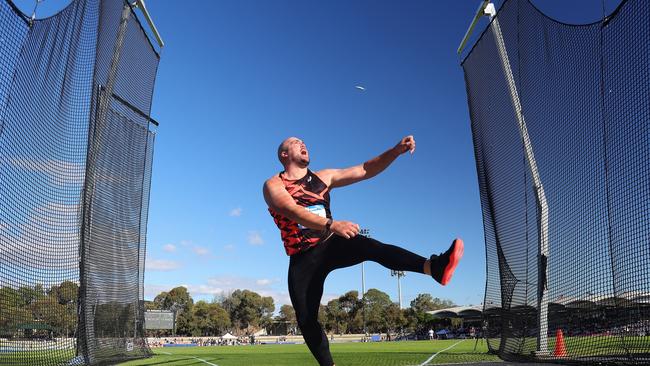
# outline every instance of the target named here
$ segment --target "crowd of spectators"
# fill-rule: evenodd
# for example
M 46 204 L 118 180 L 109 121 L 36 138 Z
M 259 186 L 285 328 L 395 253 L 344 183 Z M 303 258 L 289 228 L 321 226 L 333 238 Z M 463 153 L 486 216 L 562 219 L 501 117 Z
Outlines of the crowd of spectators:
M 156 338 L 149 338 L 148 343 L 150 347 L 179 346 L 223 346 L 244 345 L 259 344 L 259 341 L 256 340 L 254 336 L 241 336 L 236 338 L 208 337 L 202 337 L 198 338 L 194 337 L 178 337 Z
M 588 322 L 578 325 L 573 323 L 559 328 L 567 336 L 624 336 L 650 336 L 650 320 L 640 320 L 629 324 L 617 325 L 612 325 L 605 321 L 586 323 Z

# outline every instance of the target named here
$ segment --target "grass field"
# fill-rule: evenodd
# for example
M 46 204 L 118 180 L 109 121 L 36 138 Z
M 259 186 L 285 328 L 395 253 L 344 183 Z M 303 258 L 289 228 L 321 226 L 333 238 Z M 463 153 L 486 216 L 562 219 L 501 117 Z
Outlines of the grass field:
M 475 340 L 467 340 L 451 340 L 361 343 L 332 343 L 331 348 L 335 362 L 341 366 L 417 366 L 441 364 L 454 364 L 476 362 L 501 362 L 496 356 L 487 354 L 486 340 L 479 340 L 475 351 Z M 305 345 L 299 344 L 271 345 L 198 347 L 168 347 L 154 349 L 155 356 L 145 359 L 121 363 L 122 366 L 151 366 L 155 365 L 174 366 L 244 366 L 248 365 L 287 366 L 317 365 L 315 361 Z M 650 361 L 650 337 L 635 337 L 595 336 L 593 337 L 565 337 L 567 353 L 572 357 L 599 356 L 615 357 L 622 360 L 630 352 L 639 356 L 639 360 Z M 50 363 L 57 360 L 64 366 L 74 355 L 74 350 L 51 350 L 47 351 L 4 352 L 0 354 L 0 365 L 20 366 Z M 531 350 L 535 348 L 536 338 L 528 338 L 524 348 Z M 549 351 L 554 349 L 556 338 L 549 338 Z M 620 348 L 621 339 L 626 343 L 626 349 Z M 498 347 L 498 339 L 492 339 L 492 345 Z
M 33 351 L 9 353 L 4 353 L 0 354 L 0 365 L 7 366 L 21 366 L 37 364 L 59 363 L 64 364 L 69 360 L 75 356 L 74 350 L 52 350 L 48 351 Z
M 475 340 L 450 340 L 364 343 L 335 343 L 330 345 L 334 360 L 338 365 L 353 366 L 374 366 L 421 365 L 491 361 L 500 361 L 496 356 L 487 354 L 487 347 L 484 341 L 479 341 L 476 351 L 474 351 Z M 121 366 L 152 365 L 179 366 L 191 365 L 196 366 L 214 365 L 223 366 L 244 366 L 248 365 L 285 366 L 318 365 L 305 344 L 294 345 L 217 346 L 213 347 L 169 347 L 154 349 L 156 354 L 153 358 L 122 363 Z

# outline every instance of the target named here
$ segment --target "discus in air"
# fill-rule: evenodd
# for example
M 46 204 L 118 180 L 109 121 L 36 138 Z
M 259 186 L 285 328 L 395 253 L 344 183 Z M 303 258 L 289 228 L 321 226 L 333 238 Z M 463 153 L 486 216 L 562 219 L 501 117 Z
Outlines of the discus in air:
M 365 87 L 364 87 L 360 85 L 356 85 L 355 88 L 361 91 L 365 91 L 366 90 Z

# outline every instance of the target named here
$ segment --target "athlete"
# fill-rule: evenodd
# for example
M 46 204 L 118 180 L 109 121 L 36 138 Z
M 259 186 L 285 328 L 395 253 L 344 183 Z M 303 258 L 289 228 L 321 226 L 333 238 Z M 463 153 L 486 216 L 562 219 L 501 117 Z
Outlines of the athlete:
M 330 190 L 371 178 L 382 172 L 399 156 L 409 151 L 415 152 L 415 141 L 413 136 L 406 136 L 397 145 L 363 164 L 343 169 L 327 169 L 314 172 L 308 169 L 310 161 L 309 153 L 303 141 L 295 137 L 289 137 L 280 144 L 277 155 L 285 170 L 265 181 L 263 192 L 271 214 L 280 231 L 286 253 L 290 256 L 288 276 L 288 287 L 298 324 L 308 347 L 321 366 L 334 366 L 327 338 L 317 318 L 325 280 L 328 274 L 335 269 L 349 267 L 368 260 L 376 262 L 392 270 L 417 272 L 431 275 L 440 285 L 446 285 L 450 280 L 465 248 L 461 239 L 455 239 L 448 250 L 440 255 L 432 255 L 428 259 L 396 246 L 382 243 L 374 239 L 359 234 L 360 226 L 353 222 L 333 219 L 330 209 Z

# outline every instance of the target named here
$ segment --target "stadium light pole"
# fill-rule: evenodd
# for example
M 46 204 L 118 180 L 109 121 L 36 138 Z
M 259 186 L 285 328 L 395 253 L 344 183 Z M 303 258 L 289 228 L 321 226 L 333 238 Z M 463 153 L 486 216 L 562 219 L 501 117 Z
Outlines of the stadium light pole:
M 398 291 L 398 297 L 400 311 L 402 308 L 402 296 L 400 278 L 405 276 L 405 272 L 403 271 L 391 270 L 391 276 L 397 277 Z
M 365 273 L 364 262 L 362 262 L 361 265 L 362 292 L 361 297 L 362 295 L 362 306 L 363 326 L 364 334 L 367 333 L 366 324 L 366 310 L 365 287 Z M 359 234 L 368 237 L 370 237 L 370 230 L 365 228 L 360 230 Z
M 483 0 L 458 49 L 459 55 L 467 43 L 476 24 L 482 16 L 489 16 L 491 20 L 491 28 L 494 35 L 501 63 L 506 79 L 513 107 L 518 123 L 519 130 L 524 146 L 524 152 L 528 167 L 532 176 L 534 190 L 536 199 L 539 242 L 537 267 L 538 265 L 538 292 L 537 296 L 538 314 L 538 324 L 537 355 L 548 355 L 548 302 L 547 267 L 549 253 L 548 246 L 548 206 L 535 158 L 523 113 L 521 102 L 511 66 L 494 4 L 487 0 Z

